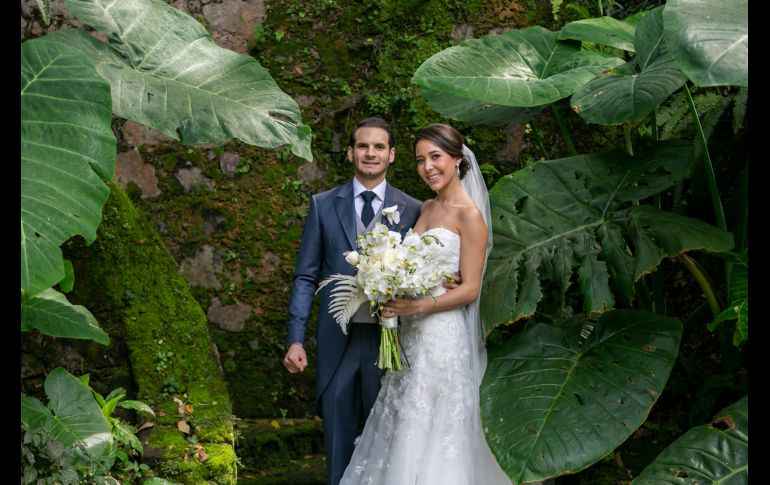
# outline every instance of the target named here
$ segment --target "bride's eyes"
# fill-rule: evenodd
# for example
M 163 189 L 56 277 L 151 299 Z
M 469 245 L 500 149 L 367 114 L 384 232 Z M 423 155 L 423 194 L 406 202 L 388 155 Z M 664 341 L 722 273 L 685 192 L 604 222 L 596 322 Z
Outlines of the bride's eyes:
M 424 159 L 417 159 L 416 162 L 418 165 L 422 165 L 424 163 Z

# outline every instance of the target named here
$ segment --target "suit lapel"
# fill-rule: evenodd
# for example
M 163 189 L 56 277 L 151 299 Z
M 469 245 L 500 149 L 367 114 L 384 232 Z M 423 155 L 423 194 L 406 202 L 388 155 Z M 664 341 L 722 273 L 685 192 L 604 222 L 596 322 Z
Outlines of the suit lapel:
M 356 217 L 353 202 L 353 184 L 351 180 L 338 191 L 334 206 L 347 239 L 350 245 L 351 250 L 355 249 L 356 229 Z

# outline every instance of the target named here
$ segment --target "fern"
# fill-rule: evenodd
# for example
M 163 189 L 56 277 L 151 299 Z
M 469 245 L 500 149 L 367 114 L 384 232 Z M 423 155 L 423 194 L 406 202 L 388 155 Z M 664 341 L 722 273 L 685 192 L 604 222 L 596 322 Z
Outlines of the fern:
M 707 143 L 713 133 L 714 129 L 725 110 L 732 102 L 732 98 L 719 95 L 715 93 L 707 93 L 703 98 L 700 109 L 696 104 L 697 112 L 701 119 L 701 124 L 703 129 L 704 137 Z M 694 140 L 694 158 L 700 158 L 701 154 L 700 144 Z
M 51 13 L 50 0 L 37 0 L 37 4 L 41 14 L 44 23 L 47 27 L 50 23 L 50 15 Z
M 748 93 L 748 87 L 741 87 L 737 94 L 733 95 L 733 100 L 734 104 L 733 109 L 733 133 L 736 134 L 742 127 L 746 112 Z
M 319 284 L 316 293 L 320 292 L 324 287 L 333 282 L 338 283 L 330 293 L 331 301 L 329 307 L 329 311 L 333 316 L 345 335 L 347 335 L 347 328 L 349 320 L 360 306 L 368 300 L 365 294 L 358 286 L 356 282 L 356 277 L 351 275 L 336 274 L 327 278 Z
M 689 110 L 684 93 L 680 91 L 674 95 L 666 105 L 660 107 L 656 115 L 656 120 L 659 130 L 659 139 L 664 140 L 679 138 L 682 133 L 690 126 L 692 122 L 689 116 Z

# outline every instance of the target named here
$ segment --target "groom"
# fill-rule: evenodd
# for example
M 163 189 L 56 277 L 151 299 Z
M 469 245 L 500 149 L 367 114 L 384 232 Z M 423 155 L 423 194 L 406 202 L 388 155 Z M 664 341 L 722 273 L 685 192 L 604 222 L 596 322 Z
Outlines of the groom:
M 391 129 L 386 121 L 375 116 L 360 121 L 351 132 L 347 156 L 353 164 L 354 178 L 347 183 L 312 197 L 304 228 L 296 264 L 294 283 L 288 313 L 287 351 L 283 365 L 292 373 L 303 371 L 308 364 L 303 344 L 316 288 L 320 281 L 333 274 L 354 274 L 355 268 L 344 260 L 344 252 L 356 250 L 355 237 L 372 229 L 377 222 L 388 225 L 388 219 L 382 216 L 382 209 L 396 206 L 400 216 L 399 225 L 391 228 L 404 234 L 415 223 L 420 211 L 420 202 L 389 184 L 385 179 L 388 166 L 394 161 L 395 151 Z M 329 312 L 330 292 L 335 285 L 329 285 L 320 292 L 320 310 L 317 325 L 317 349 L 316 396 L 323 421 L 328 479 L 329 485 L 338 485 L 353 452 L 355 438 L 359 435 L 379 391 L 382 373 L 376 365 L 381 326 L 370 316 L 367 302 L 361 305 L 348 324 L 348 335 L 344 334 Z

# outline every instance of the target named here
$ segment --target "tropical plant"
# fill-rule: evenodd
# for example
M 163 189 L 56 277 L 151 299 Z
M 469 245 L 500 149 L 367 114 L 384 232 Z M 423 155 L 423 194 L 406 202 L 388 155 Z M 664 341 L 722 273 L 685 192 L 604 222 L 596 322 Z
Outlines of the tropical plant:
M 152 127 L 184 143 L 217 143 L 233 137 L 267 149 L 289 144 L 293 153 L 310 161 L 310 129 L 302 123 L 299 108 L 254 58 L 219 48 L 198 21 L 159 0 L 128 0 L 115 3 L 98 0 L 65 0 L 66 7 L 79 19 L 103 34 L 109 39 L 105 43 L 78 29 L 67 29 L 21 43 L 21 89 L 21 257 L 22 332 L 35 329 L 50 336 L 93 340 L 107 346 L 109 338 L 86 307 L 71 304 L 64 294 L 73 284 L 72 264 L 64 260 L 59 246 L 78 234 L 90 245 L 95 239 L 109 191 L 104 182 L 114 175 L 117 143 L 111 128 L 112 114 Z M 65 386 L 85 411 L 75 416 L 64 415 L 75 427 L 64 426 L 57 412 L 46 414 L 45 407 L 32 397 L 22 395 L 23 421 L 30 429 L 45 428 L 66 448 L 67 462 L 81 460 L 83 453 L 93 459 L 116 459 L 104 450 L 112 448 L 112 433 L 130 449 L 141 450 L 130 429 L 114 421 L 111 428 L 100 410 L 82 397 L 82 390 L 69 383 L 61 370 L 48 375 L 57 386 Z M 129 405 L 119 393 L 108 396 L 102 406 Z M 51 3 L 43 0 L 40 5 L 47 20 Z M 51 393 L 54 412 L 60 404 Z M 72 409 L 67 401 L 60 409 Z M 28 443 L 41 441 L 33 436 Z
M 44 387 L 49 400 L 46 405 L 36 398 L 22 393 L 22 463 L 23 483 L 36 483 L 40 480 L 52 483 L 81 483 L 88 481 L 119 483 L 115 479 L 131 481 L 142 477 L 149 467 L 139 463 L 143 448 L 136 434 L 138 428 L 113 415 L 117 406 L 154 417 L 154 411 L 143 402 L 126 399 L 126 391 L 118 387 L 104 397 L 90 387 L 88 373 L 77 378 L 62 368 L 56 368 L 47 375 Z
M 682 323 L 666 316 L 660 263 L 667 257 L 688 268 L 706 295 L 714 318 L 709 329 L 736 318 L 735 345 L 743 343 L 748 332 L 747 253 L 730 253 L 744 250 L 745 216 L 733 224 L 737 237 L 729 232 L 706 139 L 731 105 L 734 119 L 743 120 L 746 90 L 716 89 L 712 86 L 747 86 L 747 1 L 670 0 L 663 6 L 620 20 L 610 17 L 571 22 L 555 33 L 537 26 L 469 40 L 433 55 L 418 68 L 412 79 L 430 106 L 448 118 L 494 126 L 529 122 L 537 139 L 534 120 L 549 105 L 571 157 L 554 160 L 544 160 L 501 178 L 490 191 L 494 245 L 485 279 L 482 300 L 484 327 L 491 340 L 487 372 L 481 386 L 482 416 L 490 446 L 515 484 L 536 481 L 585 469 L 619 446 L 644 422 L 664 388 L 678 355 Z M 577 155 L 565 122 L 554 103 L 568 98 L 573 110 L 588 123 L 624 126 L 624 150 Z M 670 206 L 670 196 L 697 174 L 704 174 L 714 213 L 709 217 Z M 719 291 L 697 260 L 709 254 L 723 257 L 730 304 L 720 315 Z M 669 110 L 661 122 L 670 141 L 658 141 L 656 111 L 663 105 Z M 699 117 L 689 84 L 709 116 Z M 682 125 L 683 104 L 691 111 L 692 124 Z M 690 126 L 696 141 L 678 139 Z M 729 450 L 714 447 L 716 460 Z M 639 135 L 634 148 L 633 128 L 648 136 Z M 511 329 L 517 322 L 526 322 L 517 332 Z M 699 158 L 704 170 L 693 170 Z M 681 483 L 669 478 L 658 483 Z
M 21 393 L 21 420 L 23 429 L 29 434 L 25 440 L 38 448 L 45 447 L 49 460 L 47 467 L 41 467 L 31 450 L 22 456 L 22 474 L 27 483 L 32 483 L 46 475 L 54 480 L 59 474 L 66 483 L 79 483 L 77 479 L 101 477 L 106 479 L 114 462 L 113 438 L 110 425 L 104 416 L 87 385 L 61 368 L 56 368 L 47 375 L 44 385 L 45 391 L 49 399 L 47 404 L 43 404 L 39 399 Z
M 672 483 L 677 484 L 706 483 L 748 483 L 748 395 L 744 397 L 717 413 L 709 424 L 692 428 L 670 445 L 632 481 L 633 485 Z
M 113 437 L 115 461 L 111 470 L 112 474 L 117 478 L 130 481 L 142 477 L 143 473 L 149 470 L 148 466 L 140 463 L 143 452 L 142 444 L 136 435 L 139 429 L 120 418 L 112 415 L 117 407 L 138 412 L 148 417 L 155 417 L 154 411 L 145 403 L 141 401 L 126 399 L 126 390 L 119 387 L 113 390 L 104 397 L 89 385 L 89 375 L 85 374 L 79 378 L 84 384 L 88 386 L 95 400 L 99 406 L 105 418 L 111 426 L 111 432 Z M 141 425 L 143 429 L 153 425 L 150 420 Z
M 116 147 L 110 123 L 112 114 L 145 124 L 185 143 L 217 142 L 236 137 L 247 143 L 271 148 L 288 143 L 295 154 L 310 160 L 310 129 L 301 123 L 297 104 L 279 89 L 266 70 L 253 58 L 218 47 L 203 27 L 191 17 L 159 0 L 132 0 L 114 3 L 97 0 L 68 0 L 64 3 L 76 17 L 108 36 L 108 42 L 101 42 L 80 29 L 68 29 L 22 43 L 22 236 L 22 330 L 37 329 L 49 335 L 72 338 L 89 338 L 106 345 L 110 340 L 85 308 L 72 305 L 52 287 L 64 279 L 65 271 L 60 245 L 75 235 L 81 235 L 89 245 L 94 239 L 108 191 L 103 181 L 113 177 Z

